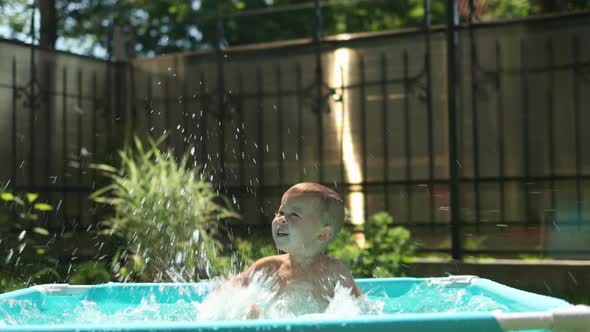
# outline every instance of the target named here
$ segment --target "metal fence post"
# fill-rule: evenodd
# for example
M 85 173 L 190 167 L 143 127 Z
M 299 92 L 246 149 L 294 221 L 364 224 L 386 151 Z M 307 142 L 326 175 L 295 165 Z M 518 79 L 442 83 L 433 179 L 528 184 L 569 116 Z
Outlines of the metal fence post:
M 223 62 L 224 60 L 224 56 L 222 46 L 224 36 L 223 21 L 221 13 L 221 3 L 218 2 L 217 6 L 216 37 L 217 38 L 216 45 L 217 79 L 217 92 L 219 112 L 219 117 L 217 123 L 219 127 L 219 166 L 220 168 L 219 181 L 220 187 L 224 185 L 226 176 L 225 163 L 225 115 L 226 111 L 225 106 L 225 97 L 224 66 Z
M 426 92 L 427 114 L 427 125 L 428 145 L 429 181 L 429 222 L 431 230 L 434 230 L 436 216 L 435 211 L 434 168 L 435 170 L 434 157 L 434 137 L 433 114 L 432 72 L 431 43 L 431 27 L 432 9 L 430 0 L 424 0 L 424 10 L 425 58 L 424 65 L 426 76 Z
M 114 111 L 109 114 L 111 118 L 107 120 L 114 125 L 111 129 L 114 138 L 117 137 L 122 137 L 128 122 L 133 120 L 127 115 L 127 89 L 128 85 L 127 78 L 127 70 L 131 67 L 131 63 L 123 61 L 113 63 L 114 71 L 113 80 L 114 78 L 114 86 L 113 90 L 114 96 Z M 116 139 L 112 142 L 117 149 L 126 142 L 122 139 Z M 112 154 L 109 159 L 113 158 Z
M 317 99 L 313 106 L 317 107 L 316 112 L 318 127 L 318 148 L 319 170 L 319 178 L 318 182 L 322 183 L 324 179 L 323 172 L 324 163 L 323 146 L 324 137 L 323 136 L 323 111 L 324 103 L 322 91 L 323 83 L 323 73 L 321 59 L 321 44 L 323 36 L 323 27 L 321 6 L 319 0 L 315 0 L 314 2 L 315 24 L 314 37 L 316 68 L 316 79 Z
M 456 92 L 457 88 L 456 81 L 456 64 L 455 60 L 457 43 L 456 27 L 457 21 L 457 0 L 447 0 L 447 85 L 449 138 L 449 157 L 450 179 L 451 230 L 452 250 L 452 257 L 456 260 L 461 260 L 463 255 L 461 233 L 460 175 L 459 154 L 459 135 L 457 126 L 456 97 Z
M 469 0 L 469 37 L 471 88 L 471 100 L 472 128 L 471 135 L 472 133 L 473 185 L 475 224 L 476 231 L 479 235 L 481 218 L 480 179 L 480 162 L 479 147 L 480 143 L 479 134 L 479 114 L 477 97 L 480 92 L 480 85 L 478 71 L 480 69 L 473 25 L 474 25 L 476 12 L 474 0 Z

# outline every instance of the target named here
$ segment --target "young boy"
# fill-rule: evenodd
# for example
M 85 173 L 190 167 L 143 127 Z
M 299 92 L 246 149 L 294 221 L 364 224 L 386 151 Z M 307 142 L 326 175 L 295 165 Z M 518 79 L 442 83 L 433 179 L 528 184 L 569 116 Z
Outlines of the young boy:
M 349 290 L 356 297 L 361 297 L 362 293 L 356 284 L 350 270 L 338 260 L 321 253 L 338 233 L 344 222 L 344 202 L 337 193 L 327 187 L 314 183 L 300 183 L 293 186 L 284 193 L 280 206 L 272 223 L 272 234 L 276 247 L 285 254 L 266 257 L 257 261 L 234 280 L 246 286 L 261 275 L 267 280 L 272 280 L 272 289 L 277 292 L 274 298 L 288 307 L 294 305 L 284 302 L 295 301 L 295 306 L 302 305 L 306 307 L 303 312 L 320 312 L 327 307 L 329 300 L 333 298 L 337 284 Z M 261 309 L 256 305 L 252 305 L 249 317 L 254 318 L 261 316 Z

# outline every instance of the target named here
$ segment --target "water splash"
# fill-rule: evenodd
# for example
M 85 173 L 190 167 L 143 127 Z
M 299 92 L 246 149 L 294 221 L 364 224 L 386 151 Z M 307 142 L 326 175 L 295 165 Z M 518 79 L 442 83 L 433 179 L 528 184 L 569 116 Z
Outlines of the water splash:
M 252 282 L 246 286 L 221 278 L 214 279 L 197 284 L 193 287 L 178 287 L 163 297 L 163 289 L 128 295 L 111 294 L 107 297 L 77 296 L 48 296 L 38 301 L 27 299 L 7 299 L 0 301 L 0 326 L 76 324 L 116 324 L 156 322 L 186 322 L 243 320 L 256 318 L 274 320 L 294 319 L 303 320 L 328 319 L 344 319 L 361 315 L 381 315 L 385 314 L 483 312 L 497 311 L 510 312 L 523 311 L 527 308 L 520 308 L 511 303 L 503 303 L 500 299 L 492 298 L 466 288 L 455 288 L 443 283 L 421 283 L 414 285 L 401 294 L 388 296 L 384 290 L 378 288 L 368 291 L 364 297 L 357 298 L 352 295 L 350 290 L 337 283 L 332 298 L 320 299 L 309 297 L 310 292 L 303 287 L 279 294 L 276 280 L 261 276 L 252 276 Z M 170 276 L 173 281 L 183 281 L 182 275 Z

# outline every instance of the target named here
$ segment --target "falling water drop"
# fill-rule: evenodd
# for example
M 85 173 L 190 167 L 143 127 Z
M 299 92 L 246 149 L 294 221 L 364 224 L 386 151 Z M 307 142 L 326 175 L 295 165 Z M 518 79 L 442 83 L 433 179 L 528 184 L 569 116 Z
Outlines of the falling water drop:
M 11 259 L 14 253 L 14 249 L 13 251 L 12 247 L 9 251 L 9 252 L 5 259 L 5 263 L 8 263 Z

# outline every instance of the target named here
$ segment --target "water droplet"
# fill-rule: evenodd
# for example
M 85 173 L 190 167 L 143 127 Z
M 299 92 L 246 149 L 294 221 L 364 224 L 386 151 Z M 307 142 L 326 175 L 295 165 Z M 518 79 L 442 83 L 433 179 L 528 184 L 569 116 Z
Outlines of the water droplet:
M 13 251 L 12 247 L 9 251 L 9 252 L 5 259 L 5 263 L 8 263 L 11 259 L 14 253 L 14 249 Z

